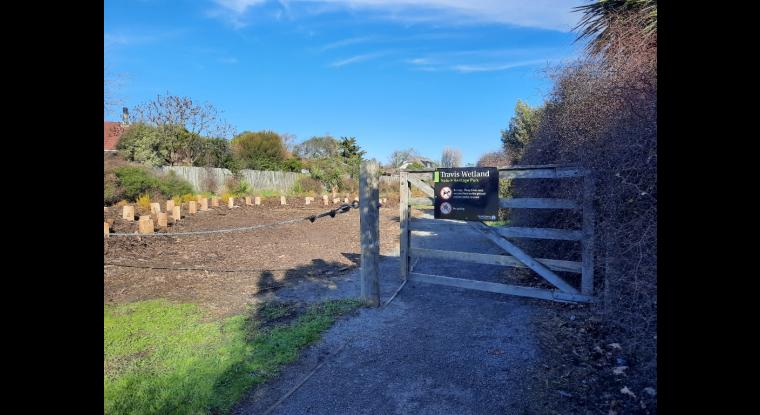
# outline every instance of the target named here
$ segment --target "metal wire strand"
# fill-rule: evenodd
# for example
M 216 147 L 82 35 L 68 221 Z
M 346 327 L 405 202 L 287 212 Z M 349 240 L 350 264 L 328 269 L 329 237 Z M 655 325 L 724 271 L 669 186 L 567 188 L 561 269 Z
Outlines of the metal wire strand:
M 232 228 L 213 230 L 196 231 L 141 234 L 137 233 L 108 233 L 109 237 L 114 236 L 119 237 L 123 236 L 128 237 L 136 237 L 181 236 L 207 234 L 225 233 L 234 232 L 239 232 L 276 226 L 299 222 L 307 220 L 312 223 L 317 219 L 325 216 L 329 216 L 334 218 L 336 214 L 346 213 L 351 209 L 358 209 L 359 203 L 356 201 L 350 204 L 343 204 L 337 208 L 325 212 L 318 215 L 314 215 L 302 218 L 287 220 L 266 224 L 243 227 Z

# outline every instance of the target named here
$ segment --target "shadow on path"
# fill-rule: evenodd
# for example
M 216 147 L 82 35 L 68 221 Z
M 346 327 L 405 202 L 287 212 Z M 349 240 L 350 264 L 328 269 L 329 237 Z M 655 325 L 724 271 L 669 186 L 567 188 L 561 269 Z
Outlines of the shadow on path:
M 539 364 L 539 357 L 529 320 L 540 304 L 534 300 L 448 287 L 409 282 L 388 307 L 361 310 L 356 317 L 339 320 L 326 334 L 321 341 L 305 350 L 299 360 L 285 369 L 278 378 L 253 390 L 233 409 L 235 414 L 261 414 L 296 386 L 323 361 L 322 366 L 286 400 L 274 408 L 272 414 L 443 414 L 534 413 L 537 404 L 528 398 L 531 394 L 526 380 L 530 367 Z M 359 294 L 359 270 L 331 280 L 332 286 L 307 281 L 266 294 L 268 299 L 314 302 L 335 298 L 356 298 Z M 434 238 L 414 235 L 411 242 L 416 246 L 464 251 L 498 253 L 498 249 L 478 233 L 464 229 L 455 231 L 442 231 Z M 459 262 L 453 261 L 419 261 L 414 268 L 420 272 L 487 280 L 502 271 L 500 267 Z M 381 302 L 387 300 L 400 285 L 398 257 L 381 257 Z

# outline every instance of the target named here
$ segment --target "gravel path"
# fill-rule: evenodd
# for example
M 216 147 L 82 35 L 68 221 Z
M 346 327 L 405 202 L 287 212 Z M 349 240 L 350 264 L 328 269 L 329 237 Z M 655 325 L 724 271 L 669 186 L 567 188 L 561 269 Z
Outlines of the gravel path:
M 252 391 L 233 411 L 237 414 L 262 414 L 314 371 L 313 375 L 292 394 L 274 408 L 272 414 L 447 414 L 532 413 L 530 384 L 526 379 L 529 368 L 541 363 L 539 354 L 529 321 L 541 306 L 540 302 L 516 297 L 441 286 L 409 282 L 387 307 L 360 310 L 357 315 L 343 319 L 326 332 L 321 341 L 305 350 L 298 361 L 284 369 L 278 378 Z M 334 298 L 359 297 L 359 272 L 355 271 L 345 276 L 322 282 L 308 281 L 264 295 L 261 299 L 301 300 L 311 302 Z M 412 239 L 413 246 L 485 253 L 500 253 L 499 248 L 464 224 L 451 232 L 415 234 Z M 414 271 L 497 282 L 505 277 L 502 267 L 458 262 L 453 258 L 447 261 L 421 260 L 415 266 Z M 398 257 L 386 256 L 381 259 L 381 301 L 387 300 L 400 285 Z

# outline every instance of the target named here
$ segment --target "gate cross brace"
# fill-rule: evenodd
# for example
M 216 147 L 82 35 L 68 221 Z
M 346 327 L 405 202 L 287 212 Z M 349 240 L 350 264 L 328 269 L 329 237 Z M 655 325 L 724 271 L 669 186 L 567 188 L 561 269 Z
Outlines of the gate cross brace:
M 495 230 L 481 222 L 468 222 L 469 225 L 481 232 L 490 240 L 510 254 L 515 258 L 537 273 L 554 286 L 565 292 L 573 294 L 579 294 L 579 291 L 567 283 L 560 277 L 516 246 L 499 235 Z
M 408 181 L 412 184 L 418 188 L 431 198 L 434 197 L 434 191 L 432 187 L 426 183 L 419 179 L 415 177 L 408 176 Z

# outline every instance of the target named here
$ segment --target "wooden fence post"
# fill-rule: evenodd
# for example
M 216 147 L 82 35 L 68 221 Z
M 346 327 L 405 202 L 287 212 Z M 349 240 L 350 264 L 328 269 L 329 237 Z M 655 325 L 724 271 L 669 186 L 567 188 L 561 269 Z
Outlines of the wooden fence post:
M 175 205 L 173 211 L 173 216 L 172 214 L 173 219 L 175 222 L 180 220 L 181 218 L 181 206 L 179 206 Z
M 286 205 L 287 203 L 286 197 L 284 196 L 280 196 L 280 204 L 282 205 Z
M 255 201 L 255 205 L 261 205 L 261 197 L 257 196 L 256 196 L 254 200 Z
M 110 228 L 108 223 L 106 222 L 104 222 L 104 236 L 107 238 L 110 232 Z
M 228 208 L 230 208 L 231 209 L 235 207 L 234 202 L 234 197 L 232 197 L 230 196 L 228 200 Z
M 408 172 L 401 171 L 399 175 L 400 181 L 400 253 L 400 275 L 403 280 L 407 279 L 409 272 L 409 251 L 410 241 L 409 218 L 409 189 Z
M 189 214 L 195 214 L 197 211 L 197 205 L 196 201 L 189 201 L 188 204 L 188 210 Z M 217 205 L 218 207 L 218 204 Z
M 158 226 L 162 228 L 166 228 L 168 225 L 168 213 L 166 212 L 162 212 L 158 213 L 157 218 Z
M 127 205 L 123 207 L 122 219 L 129 221 L 134 221 L 135 212 L 134 207 L 135 206 Z
M 329 199 L 328 195 L 324 195 L 322 196 L 323 202 L 323 203 L 325 206 L 329 205 L 329 200 L 327 199 Z
M 138 223 L 138 230 L 140 234 L 150 234 L 154 233 L 154 223 L 150 215 L 144 215 L 140 217 Z
M 593 296 L 594 284 L 593 276 L 594 270 L 594 250 L 595 228 L 595 214 L 593 206 L 593 202 L 595 194 L 595 181 L 592 172 L 588 171 L 583 179 L 583 195 L 582 208 L 583 238 L 581 242 L 582 248 L 582 263 L 581 286 L 581 294 L 589 296 Z
M 173 212 L 173 211 L 175 204 L 173 200 L 171 199 L 170 199 L 166 201 L 166 212 L 168 213 Z
M 380 166 L 378 162 L 373 160 L 363 160 L 360 167 L 360 223 L 361 245 L 361 299 L 366 305 L 374 307 L 379 305 L 379 211 L 378 206 Z

